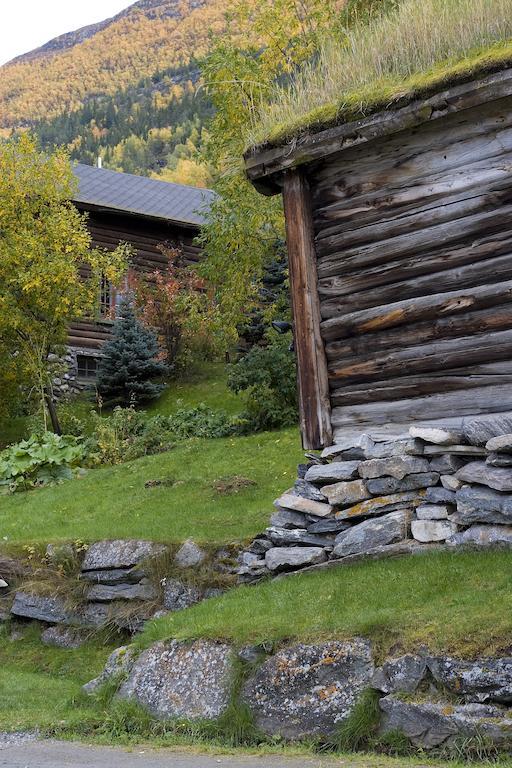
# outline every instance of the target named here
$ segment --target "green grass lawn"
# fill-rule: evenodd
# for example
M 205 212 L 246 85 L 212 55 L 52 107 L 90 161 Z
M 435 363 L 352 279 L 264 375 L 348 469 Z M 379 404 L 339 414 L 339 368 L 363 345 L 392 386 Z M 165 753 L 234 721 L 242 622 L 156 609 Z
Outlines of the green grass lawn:
M 68 540 L 90 541 L 105 538 L 144 538 L 165 541 L 181 541 L 189 537 L 206 542 L 242 541 L 267 527 L 273 500 L 292 483 L 296 474 L 296 465 L 303 457 L 297 428 L 290 429 L 242 437 L 209 440 L 195 439 L 184 441 L 167 453 L 142 458 L 121 465 L 90 470 L 83 478 L 66 482 L 61 485 L 8 496 L 0 496 L 0 531 L 7 543 L 50 542 Z M 218 479 L 239 475 L 254 481 L 255 485 L 233 494 L 222 495 L 215 491 L 212 484 Z M 146 481 L 171 479 L 174 485 L 145 488 Z
M 377 651 L 386 652 L 393 646 L 396 652 L 416 649 L 424 643 L 432 650 L 466 655 L 491 653 L 509 648 L 512 631 L 512 553 L 506 551 L 466 552 L 436 553 L 356 564 L 326 571 L 299 575 L 254 586 L 241 586 L 217 599 L 201 603 L 184 612 L 175 613 L 149 623 L 139 641 L 144 646 L 160 639 L 206 637 L 228 639 L 238 645 L 268 641 L 302 640 L 306 641 L 364 636 L 374 640 Z
M 227 388 L 227 373 L 226 366 L 222 363 L 210 363 L 199 366 L 186 378 L 170 382 L 169 386 L 159 398 L 147 408 L 149 412 L 156 412 L 166 415 L 170 415 L 182 408 L 189 408 L 205 402 L 212 410 L 221 410 L 231 415 L 238 414 L 244 410 L 244 401 L 243 397 L 234 393 Z

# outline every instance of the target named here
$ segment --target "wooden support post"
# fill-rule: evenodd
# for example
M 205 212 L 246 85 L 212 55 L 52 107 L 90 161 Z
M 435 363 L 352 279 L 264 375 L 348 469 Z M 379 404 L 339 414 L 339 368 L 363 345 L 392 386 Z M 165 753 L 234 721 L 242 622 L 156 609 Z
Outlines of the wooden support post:
M 330 404 L 327 365 L 323 341 L 320 335 L 320 309 L 317 285 L 317 271 L 309 183 L 300 169 L 285 173 L 283 192 L 285 212 L 290 285 L 294 325 L 295 344 L 297 357 L 300 419 L 303 447 L 307 449 L 319 449 L 332 443 L 332 432 L 330 416 Z

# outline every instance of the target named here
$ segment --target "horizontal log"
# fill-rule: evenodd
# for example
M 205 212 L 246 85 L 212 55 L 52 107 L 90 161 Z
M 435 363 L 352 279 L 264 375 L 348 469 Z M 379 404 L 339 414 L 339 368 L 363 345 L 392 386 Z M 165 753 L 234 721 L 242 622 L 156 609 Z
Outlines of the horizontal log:
M 322 228 L 317 235 L 316 240 L 317 248 L 321 249 L 323 242 L 337 238 L 339 249 L 344 251 L 372 243 L 377 239 L 381 241 L 419 231 L 426 228 L 489 211 L 512 202 L 512 162 L 508 170 L 504 170 L 502 178 L 487 185 L 481 184 L 478 189 L 465 190 L 461 193 L 442 196 L 435 204 L 411 207 L 408 212 L 401 211 L 393 215 L 385 216 L 384 212 L 379 219 L 376 215 L 373 221 L 367 224 L 363 215 L 356 215 L 353 220 L 359 224 L 351 227 L 344 220 L 334 226 Z
M 384 424 L 392 422 L 404 423 L 431 419 L 433 415 L 437 418 L 467 417 L 469 413 L 480 415 L 512 410 L 512 388 L 507 384 L 493 386 L 479 387 L 396 401 L 365 404 L 361 406 L 337 407 L 333 409 L 331 418 L 333 427 L 337 428 L 342 427 L 349 428 L 357 425 L 363 432 L 365 424 Z
M 383 330 L 421 321 L 434 320 L 440 317 L 484 309 L 506 303 L 512 300 L 512 280 L 495 284 L 478 286 L 469 290 L 459 290 L 412 298 L 354 312 L 321 322 L 321 330 L 324 341 L 338 340 L 352 336 L 378 332 Z
M 440 318 L 434 321 L 426 321 L 415 324 L 351 338 L 340 341 L 332 342 L 326 345 L 326 354 L 329 361 L 332 365 L 338 365 L 352 358 L 378 352 L 394 350 L 438 340 L 448 339 L 512 328 L 512 303 L 508 303 L 501 306 L 464 314 Z
M 512 329 L 498 332 L 433 342 L 387 353 L 370 355 L 370 357 L 354 358 L 338 365 L 328 365 L 330 388 L 335 389 L 350 383 L 356 383 L 439 370 L 502 360 L 512 359 Z
M 358 405 L 383 401 L 391 401 L 478 387 L 505 384 L 512 384 L 512 361 L 506 361 L 499 363 L 494 363 L 434 372 L 410 376 L 403 376 L 382 381 L 373 381 L 357 385 L 351 385 L 334 390 L 331 394 L 331 404 L 335 406 Z
M 512 92 L 512 73 L 505 71 L 484 77 L 479 80 L 456 86 L 438 93 L 428 99 L 417 100 L 398 109 L 391 109 L 358 121 L 319 132 L 304 135 L 293 143 L 274 148 L 250 150 L 245 156 L 246 172 L 250 180 L 257 180 L 262 184 L 264 179 L 268 179 L 268 192 L 274 194 L 275 184 L 270 177 L 297 166 L 331 156 L 342 150 L 421 125 L 427 122 L 441 119 L 453 112 L 458 112 L 509 96 Z
M 475 288 L 484 284 L 489 278 L 496 282 L 512 280 L 512 255 L 508 253 L 498 257 L 459 267 L 438 272 L 431 275 L 425 275 L 368 290 L 337 298 L 325 299 L 321 300 L 321 311 L 322 319 L 327 319 L 359 310 L 380 306 L 393 302 L 399 297 L 403 299 L 426 296 L 439 292 L 450 292 L 456 289 Z
M 85 339 L 77 337 L 70 335 L 72 336 L 68 336 L 67 345 L 71 347 L 76 347 L 90 349 L 99 350 L 103 345 L 104 341 L 89 339 Z
M 340 273 L 340 267 L 346 271 L 382 263 L 399 256 L 403 257 L 430 251 L 433 243 L 441 243 L 446 246 L 482 237 L 484 233 L 494 231 L 498 232 L 510 225 L 512 218 L 512 205 L 508 204 L 496 209 L 489 210 L 424 227 L 408 233 L 381 239 L 377 238 L 372 243 L 352 248 L 345 248 L 343 242 L 344 235 L 334 236 L 317 245 L 318 263 L 318 274 L 320 278 L 336 275 Z
M 337 276 L 320 279 L 318 283 L 319 294 L 322 298 L 348 295 L 423 275 L 427 275 L 451 269 L 512 252 L 512 232 L 504 231 L 470 244 L 445 250 L 441 247 L 424 254 L 410 256 L 406 258 L 393 260 L 350 273 Z

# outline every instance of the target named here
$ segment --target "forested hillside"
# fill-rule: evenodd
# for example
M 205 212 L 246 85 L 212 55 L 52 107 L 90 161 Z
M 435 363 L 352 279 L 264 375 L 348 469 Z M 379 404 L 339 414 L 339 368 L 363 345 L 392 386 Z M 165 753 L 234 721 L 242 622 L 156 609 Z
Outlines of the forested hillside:
M 66 143 L 75 159 L 91 164 L 100 153 L 109 167 L 134 173 L 164 173 L 165 178 L 197 184 L 209 183 L 207 171 L 199 166 L 193 156 L 201 143 L 203 126 L 210 109 L 203 92 L 196 93 L 199 60 L 207 52 L 210 40 L 224 29 L 227 0 L 140 0 L 112 19 L 59 37 L 37 50 L 17 59 L 1 68 L 0 89 L 0 130 L 5 136 L 16 130 L 29 128 L 39 136 L 44 146 Z

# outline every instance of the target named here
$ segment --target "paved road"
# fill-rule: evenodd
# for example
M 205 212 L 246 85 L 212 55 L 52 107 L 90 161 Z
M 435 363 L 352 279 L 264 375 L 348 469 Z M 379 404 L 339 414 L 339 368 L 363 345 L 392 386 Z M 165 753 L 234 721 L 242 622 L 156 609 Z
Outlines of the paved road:
M 0 767 L 5 768 L 340 768 L 340 761 L 335 763 L 309 757 L 299 758 L 232 756 L 198 755 L 167 750 L 153 751 L 149 749 L 137 748 L 130 752 L 120 749 L 105 747 L 95 747 L 65 742 L 20 740 L 21 743 L 3 744 L 0 750 Z M 348 768 L 347 763 L 343 761 L 343 767 Z

